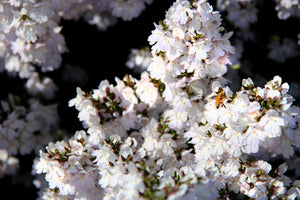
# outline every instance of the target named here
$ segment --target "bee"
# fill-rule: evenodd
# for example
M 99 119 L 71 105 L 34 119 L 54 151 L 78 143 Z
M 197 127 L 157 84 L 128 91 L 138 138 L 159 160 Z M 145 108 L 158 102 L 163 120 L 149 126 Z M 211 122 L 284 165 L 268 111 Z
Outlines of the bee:
M 217 94 L 218 95 L 214 97 L 215 101 L 216 108 L 220 108 L 220 106 L 224 106 L 226 109 L 225 103 L 224 105 L 224 100 L 226 97 L 226 96 L 225 92 L 221 89 Z
M 215 103 L 217 108 L 218 108 L 222 105 L 224 105 L 222 100 L 220 96 L 216 96 L 215 99 Z

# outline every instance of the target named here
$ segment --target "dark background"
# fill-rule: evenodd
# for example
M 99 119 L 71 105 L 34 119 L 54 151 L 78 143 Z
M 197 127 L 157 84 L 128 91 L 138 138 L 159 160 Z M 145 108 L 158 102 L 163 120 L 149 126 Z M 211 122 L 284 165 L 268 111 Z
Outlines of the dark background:
M 80 87 L 85 91 L 89 91 L 98 87 L 101 80 L 107 79 L 114 84 L 114 77 L 123 78 L 126 73 L 134 74 L 137 79 L 139 75 L 134 73 L 125 66 L 131 48 L 140 48 L 148 45 L 147 39 L 154 27 L 153 22 L 157 23 L 164 19 L 165 13 L 172 3 L 172 0 L 154 0 L 139 17 L 129 22 L 125 22 L 120 19 L 114 27 L 109 27 L 107 31 L 99 32 L 95 26 L 88 25 L 84 20 L 74 21 L 61 21 L 63 27 L 62 32 L 65 37 L 66 42 L 69 52 L 63 55 L 63 60 L 62 67 L 56 71 L 45 74 L 53 78 L 59 89 L 54 99 L 50 102 L 57 103 L 61 120 L 61 127 L 66 132 L 72 134 L 77 130 L 83 129 L 77 117 L 78 111 L 74 108 L 68 108 L 68 101 L 76 96 L 76 87 Z M 270 38 L 275 32 L 282 36 L 287 36 L 295 39 L 300 30 L 299 20 L 291 18 L 287 21 L 279 21 L 277 15 L 273 1 L 264 1 L 263 7 L 259 7 L 258 22 L 251 28 L 257 32 L 256 39 L 254 42 L 246 42 L 244 46 L 244 52 L 252 67 L 253 76 L 258 73 L 269 79 L 278 74 L 282 77 L 284 82 L 298 81 L 299 74 L 299 56 L 295 58 L 287 60 L 284 64 L 279 64 L 267 58 L 268 51 L 266 46 Z M 36 155 L 32 154 L 25 156 L 19 156 L 21 169 L 16 179 L 9 176 L 0 179 L 1 199 L 5 196 L 9 196 L 9 199 L 18 199 L 21 197 L 28 199 L 37 199 L 37 191 L 31 183 L 30 172 L 32 168 L 32 162 Z M 61 77 L 65 64 L 79 65 L 88 75 L 88 80 L 82 85 L 63 81 Z M 9 77 L 5 74 L 0 74 L 0 86 L 2 90 L 0 98 L 5 99 L 8 93 L 11 92 L 22 95 L 24 80 L 20 80 L 16 78 Z M 25 187 L 22 181 L 26 180 L 28 186 Z M 209 1 L 214 5 L 215 1 Z

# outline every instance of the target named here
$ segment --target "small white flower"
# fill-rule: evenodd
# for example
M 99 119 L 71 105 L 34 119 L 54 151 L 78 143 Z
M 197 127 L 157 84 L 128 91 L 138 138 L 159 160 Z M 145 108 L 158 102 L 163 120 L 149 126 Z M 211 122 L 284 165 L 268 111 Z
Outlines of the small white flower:
M 136 93 L 139 98 L 144 102 L 150 106 L 152 107 L 153 106 L 160 100 L 160 95 L 158 92 L 158 88 L 155 87 L 151 81 L 147 73 L 143 73 L 141 76 L 141 80 L 137 82 L 137 86 Z

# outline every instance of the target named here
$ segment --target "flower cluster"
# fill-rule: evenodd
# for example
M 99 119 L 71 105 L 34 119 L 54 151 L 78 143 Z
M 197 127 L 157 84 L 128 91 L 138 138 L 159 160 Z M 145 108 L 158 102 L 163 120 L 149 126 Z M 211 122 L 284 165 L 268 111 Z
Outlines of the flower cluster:
M 64 196 L 68 195 L 71 199 L 99 199 L 101 196 L 101 189 L 97 183 L 99 175 L 96 167 L 92 165 L 95 158 L 88 150 L 92 147 L 87 147 L 86 138 L 86 133 L 83 131 L 78 131 L 73 138 L 66 142 L 63 141 L 55 143 L 50 143 L 47 147 L 47 152 L 40 152 L 40 158 L 39 162 L 35 162 L 34 167 L 38 169 L 35 173 L 46 173 L 45 179 L 49 182 L 49 187 L 40 187 L 42 192 L 41 198 L 46 199 L 64 199 Z
M 261 1 L 251 0 L 217 0 L 217 7 L 224 15 L 229 22 L 227 26 L 234 30 L 235 30 L 235 38 L 233 44 L 236 49 L 238 49 L 239 54 L 234 55 L 231 59 L 233 64 L 240 64 L 241 53 L 242 53 L 244 48 L 242 44 L 244 40 L 249 40 L 257 42 L 257 35 L 255 35 L 255 30 L 254 25 L 257 21 L 258 15 L 258 8 L 260 7 L 261 11 L 264 12 L 263 4 Z M 287 59 L 292 58 L 299 54 L 299 49 L 296 44 L 296 35 L 292 35 L 288 37 L 283 33 L 281 33 L 277 30 L 274 35 L 271 35 L 268 39 L 269 58 L 279 63 L 284 63 Z M 275 9 L 278 13 L 279 20 L 285 20 L 291 17 L 295 17 L 299 18 L 300 5 L 297 0 L 274 0 L 275 4 Z
M 277 62 L 278 63 L 283 63 L 286 61 L 299 55 L 299 46 L 296 45 L 300 35 L 291 34 L 287 36 L 288 30 L 282 31 L 277 30 L 266 38 L 258 38 L 256 34 L 257 25 L 259 12 L 265 12 L 264 9 L 263 2 L 254 0 L 218 0 L 215 4 L 218 9 L 227 21 L 223 23 L 227 30 L 234 30 L 234 36 L 231 40 L 232 44 L 236 50 L 234 54 L 230 55 L 230 60 L 232 65 L 238 68 L 249 60 L 242 59 L 242 55 L 244 52 L 244 43 L 247 42 L 257 43 L 261 42 L 263 43 L 268 42 L 268 58 Z M 283 23 L 279 20 L 285 20 L 291 17 L 299 18 L 299 4 L 297 0 L 274 0 L 275 8 L 278 12 L 278 23 Z M 137 49 L 130 57 L 127 66 L 137 71 L 142 71 L 146 70 L 146 66 L 141 68 L 141 63 L 148 63 L 149 57 L 150 52 L 145 52 L 145 49 L 141 49 L 137 57 Z M 178 9 L 178 13 L 178 18 L 180 17 L 180 13 Z M 249 74 L 248 70 L 247 72 L 242 74 Z M 234 79 L 231 75 L 229 79 Z M 288 29 L 288 26 L 284 27 Z
M 18 173 L 19 165 L 19 157 L 33 153 L 38 153 L 45 145 L 61 136 L 59 131 L 64 132 L 66 130 L 58 130 L 59 125 L 58 102 L 52 103 L 58 88 L 55 81 L 49 77 L 49 72 L 58 69 L 62 63 L 62 54 L 68 51 L 62 31 L 61 24 L 63 20 L 77 20 L 82 18 L 92 25 L 96 25 L 99 30 L 105 30 L 107 27 L 115 24 L 118 18 L 128 21 L 138 16 L 145 7 L 146 4 L 150 4 L 153 0 L 131 0 L 127 1 L 119 0 L 67 0 L 63 1 L 55 0 L 4 0 L 0 2 L 0 60 L 1 84 L 3 88 L 7 86 L 6 80 L 10 79 L 14 76 L 25 80 L 19 80 L 24 84 L 26 91 L 22 94 L 14 95 L 10 95 L 10 90 L 8 99 L 1 99 L 0 112 L 0 176 L 11 175 Z M 63 79 L 71 79 L 74 83 L 74 77 L 69 78 L 75 73 L 80 79 L 78 82 L 84 81 L 82 70 L 75 67 L 71 68 L 66 66 L 64 70 Z M 15 81 L 11 87 L 19 89 Z M 2 79 L 6 74 L 10 77 Z M 80 73 L 75 72 L 77 69 Z
M 240 29 L 241 32 L 239 34 L 245 39 L 252 39 L 254 36 L 251 30 L 250 29 L 250 25 L 256 22 L 257 20 L 257 12 L 258 12 L 255 4 L 255 0 L 218 0 L 217 3 L 217 7 L 220 11 L 225 12 L 227 13 L 226 18 L 232 23 L 233 23 L 236 28 Z
M 0 112 L 0 149 L 7 151 L 8 155 L 15 155 L 19 153 L 23 155 L 31 153 L 34 149 L 37 152 L 46 144 L 51 140 L 51 135 L 58 126 L 58 114 L 56 110 L 57 105 L 54 104 L 50 105 L 43 105 L 36 99 L 29 99 L 27 103 L 29 105 L 20 105 L 20 99 L 18 96 L 10 95 L 7 101 L 1 101 Z M 47 113 L 47 116 L 44 114 Z
M 300 17 L 300 6 L 298 1 L 296 0 L 275 0 L 276 4 L 277 3 L 276 7 L 276 11 L 278 11 L 278 18 L 284 20 L 285 20 L 292 16 L 296 17 Z
M 42 71 L 50 71 L 59 67 L 61 60 L 61 54 L 66 51 L 64 39 L 60 33 L 61 29 L 58 25 L 60 18 L 54 14 L 56 13 L 52 8 L 51 1 L 4 1 L 0 4 L 1 20 L 1 52 L 0 54 L 5 63 L 4 67 L 9 72 L 17 72 L 21 78 L 26 78 L 30 77 L 34 70 L 34 66 L 40 66 Z
M 143 73 L 141 72 L 146 71 L 151 62 L 151 53 L 149 48 L 147 47 L 144 48 L 139 50 L 140 49 L 131 49 L 131 52 L 126 63 L 126 66 L 131 69 L 138 73 Z
M 77 131 L 71 139 L 48 144 L 46 152 L 40 151 L 40 158 L 34 163 L 34 173 L 40 174 L 44 173 L 47 184 L 40 194 L 40 199 L 213 199 L 217 198 L 228 199 L 254 198 L 259 199 L 291 199 L 300 198 L 300 181 L 284 175 L 289 165 L 294 167 L 297 160 L 293 158 L 296 150 L 300 148 L 299 116 L 300 108 L 292 105 L 294 100 L 288 93 L 289 87 L 278 75 L 261 87 L 256 87 L 251 79 L 243 79 L 241 89 L 234 92 L 228 87 L 229 81 L 222 76 L 227 72 L 227 65 L 231 63 L 229 57 L 235 52 L 229 40 L 232 33 L 226 33 L 222 27 L 220 13 L 213 10 L 206 0 L 177 0 L 166 13 L 166 19 L 155 25 L 155 29 L 148 39 L 151 45 L 152 60 L 146 72 L 142 73 L 139 80 L 127 74 L 122 80 L 116 78 L 116 85 L 110 84 L 107 80 L 101 81 L 98 88 L 86 93 L 77 87 L 77 97 L 68 102 L 70 107 L 74 106 L 79 112 L 78 117 L 86 131 Z M 290 161 L 279 165 L 280 157 Z
M 68 50 L 67 49 L 64 38 L 61 32 L 62 27 L 58 25 L 62 19 L 78 19 L 82 17 L 91 24 L 97 25 L 100 30 L 104 30 L 109 26 L 116 22 L 116 18 L 120 17 L 124 20 L 130 20 L 138 16 L 145 7 L 145 3 L 150 4 L 153 0 L 128 0 L 130 1 L 116 0 L 111 1 L 103 0 L 65 0 L 67 1 L 51 0 L 44 1 L 38 0 L 6 0 L 0 2 L 0 58 L 4 64 L 0 66 L 0 71 L 4 70 L 11 74 L 18 74 L 20 78 L 28 79 L 27 85 L 28 91 L 34 95 L 42 91 L 47 98 L 52 97 L 55 90 L 55 85 L 49 77 L 43 78 L 37 71 L 45 72 L 54 70 L 60 67 L 62 59 L 61 55 Z

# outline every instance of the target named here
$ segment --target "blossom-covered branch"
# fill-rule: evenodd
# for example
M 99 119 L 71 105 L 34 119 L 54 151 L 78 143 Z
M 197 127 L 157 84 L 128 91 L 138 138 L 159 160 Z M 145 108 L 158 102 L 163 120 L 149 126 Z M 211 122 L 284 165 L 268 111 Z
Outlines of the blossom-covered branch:
M 40 150 L 40 157 L 35 161 L 34 170 L 36 174 L 44 174 L 47 182 L 39 195 L 41 199 L 191 199 L 239 198 L 272 199 L 292 199 L 299 198 L 300 181 L 285 175 L 289 164 L 294 163 L 293 156 L 300 146 L 299 117 L 299 107 L 293 106 L 293 97 L 288 94 L 289 87 L 278 75 L 261 87 L 257 87 L 250 78 L 242 80 L 241 90 L 233 92 L 228 85 L 229 81 L 223 77 L 230 62 L 230 55 L 234 54 L 234 49 L 229 42 L 232 32 L 227 33 L 221 26 L 221 16 L 204 0 L 177 0 L 166 13 L 166 19 L 157 24 L 149 39 L 151 45 L 152 61 L 147 71 L 142 73 L 139 80 L 127 74 L 122 80 L 116 77 L 116 85 L 110 84 L 107 80 L 101 81 L 97 89 L 86 92 L 77 87 L 77 96 L 69 102 L 69 106 L 74 106 L 79 112 L 78 117 L 86 130 L 77 131 L 71 139 L 48 144 L 45 152 Z M 284 158 L 291 162 L 277 165 L 271 162 L 271 157 Z

